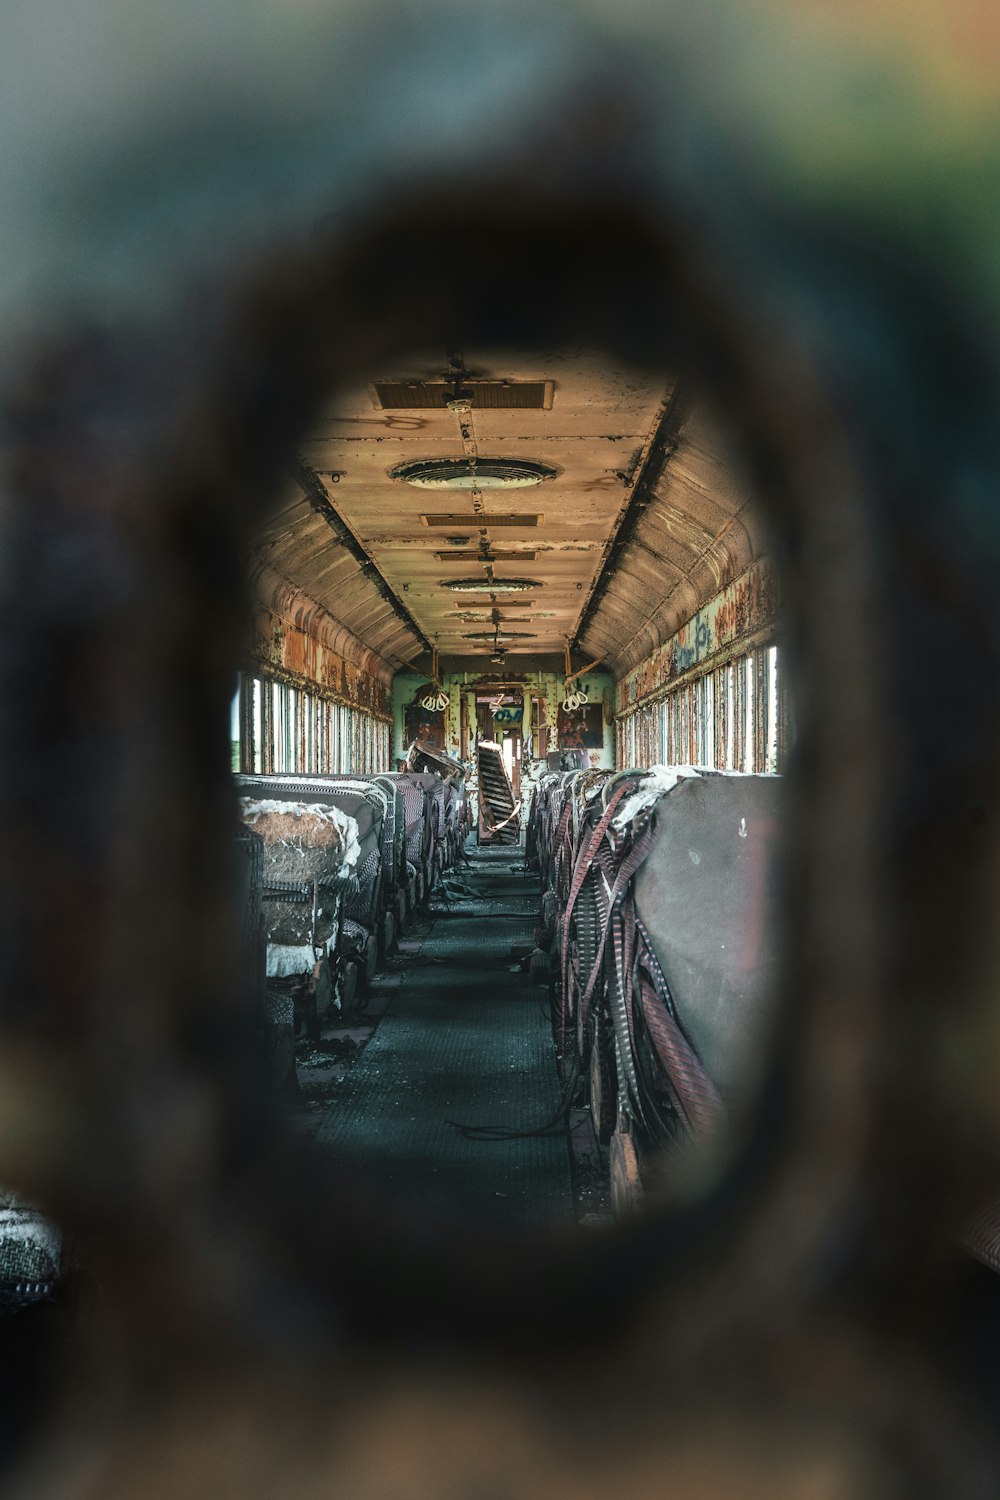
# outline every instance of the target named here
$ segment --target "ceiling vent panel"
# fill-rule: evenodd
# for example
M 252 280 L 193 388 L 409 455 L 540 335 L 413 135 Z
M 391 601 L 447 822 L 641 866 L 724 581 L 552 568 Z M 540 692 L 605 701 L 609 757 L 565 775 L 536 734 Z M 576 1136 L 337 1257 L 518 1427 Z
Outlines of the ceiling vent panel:
M 521 624 L 532 623 L 537 617 L 534 613 L 530 616 L 504 616 L 497 620 L 495 607 L 493 611 L 485 607 L 480 608 L 463 606 L 454 612 L 454 617 L 446 623 L 453 624 L 464 623 L 472 625 L 487 623 L 494 625 Z
M 528 591 L 542 586 L 539 581 L 521 578 L 494 578 L 490 579 L 467 578 L 454 580 L 443 581 L 440 586 L 453 591 L 462 592 L 508 593 Z
M 474 459 L 465 457 L 458 459 L 436 459 L 407 462 L 389 470 L 390 477 L 420 488 L 462 490 L 511 489 L 529 487 L 555 477 L 558 470 L 534 461 L 478 457 Z
M 491 550 L 487 559 L 478 550 L 448 550 L 436 551 L 434 555 L 438 561 L 457 561 L 472 563 L 490 561 L 534 561 L 537 554 L 533 551 L 515 551 Z
M 552 407 L 554 381 L 523 381 L 477 380 L 462 376 L 462 394 L 474 409 L 548 409 Z M 419 409 L 443 409 L 455 396 L 455 384 L 449 381 L 415 381 L 392 380 L 371 383 L 368 387 L 374 408 L 384 410 Z
M 442 527 L 455 528 L 464 526 L 479 527 L 514 527 L 527 528 L 540 526 L 545 518 L 540 513 L 501 513 L 479 514 L 467 513 L 426 513 L 419 516 L 423 525 L 430 527 Z

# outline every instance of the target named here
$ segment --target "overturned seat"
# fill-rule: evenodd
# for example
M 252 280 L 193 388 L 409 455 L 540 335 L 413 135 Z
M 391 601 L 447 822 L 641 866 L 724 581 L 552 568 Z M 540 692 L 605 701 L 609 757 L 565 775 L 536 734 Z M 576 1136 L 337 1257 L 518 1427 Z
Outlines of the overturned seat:
M 774 848 L 779 822 L 781 779 L 771 775 L 705 774 L 682 781 L 655 805 L 647 854 L 634 876 L 634 905 L 639 931 L 663 977 L 662 1001 L 671 1002 L 679 1023 L 723 1100 L 735 1108 L 756 1082 L 768 1033 L 776 979 L 776 944 L 772 917 Z
M 499 744 L 484 740 L 477 743 L 478 791 L 478 840 L 480 844 L 517 845 L 520 838 L 520 802 L 516 799 Z

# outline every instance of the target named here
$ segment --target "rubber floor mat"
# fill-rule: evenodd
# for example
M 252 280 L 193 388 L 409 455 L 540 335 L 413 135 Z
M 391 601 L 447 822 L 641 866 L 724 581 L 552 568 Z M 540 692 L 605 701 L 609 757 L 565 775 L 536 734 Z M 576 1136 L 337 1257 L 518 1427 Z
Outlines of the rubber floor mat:
M 416 956 L 407 955 L 407 970 L 373 1038 L 341 1084 L 317 1134 L 317 1141 L 363 1171 L 367 1179 L 425 1216 L 450 1222 L 473 1217 L 515 1229 L 568 1225 L 574 1221 L 569 1149 L 561 1120 L 551 1134 L 531 1134 L 559 1116 L 562 1099 L 543 991 L 532 985 L 510 954 L 514 944 L 530 945 L 538 904 L 538 879 L 513 869 L 524 857 L 516 847 L 489 861 L 497 884 L 505 893 L 500 902 L 488 899 L 489 882 L 477 878 L 478 900 L 461 903 L 475 915 L 440 914 Z M 515 888 L 523 892 L 524 915 L 504 915 L 495 909 L 510 902 Z M 511 1137 L 485 1140 L 458 1127 L 494 1126 Z

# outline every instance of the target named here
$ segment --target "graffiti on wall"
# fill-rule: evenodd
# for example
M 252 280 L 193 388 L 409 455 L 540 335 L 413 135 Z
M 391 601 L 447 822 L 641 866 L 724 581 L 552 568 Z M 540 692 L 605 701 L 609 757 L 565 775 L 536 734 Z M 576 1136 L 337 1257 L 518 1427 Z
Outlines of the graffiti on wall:
M 492 711 L 493 725 L 520 726 L 523 718 L 523 703 L 516 704 L 506 704 Z
M 780 601 L 777 579 L 769 560 L 760 559 L 730 585 L 706 604 L 667 641 L 628 674 L 619 685 L 619 712 L 626 712 L 688 671 L 771 624 L 777 617 Z

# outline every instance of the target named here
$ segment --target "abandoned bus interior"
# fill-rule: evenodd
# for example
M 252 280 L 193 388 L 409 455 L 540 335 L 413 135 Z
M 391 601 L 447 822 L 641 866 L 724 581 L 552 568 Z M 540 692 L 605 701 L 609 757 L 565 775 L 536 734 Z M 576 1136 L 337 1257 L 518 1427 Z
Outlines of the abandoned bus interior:
M 680 384 L 578 347 L 539 352 L 420 353 L 336 391 L 305 438 L 279 502 L 250 541 L 248 654 L 232 709 L 232 756 L 242 815 L 246 925 L 272 1080 L 312 1139 L 426 1216 L 468 1214 L 509 1227 L 597 1226 L 638 1209 L 645 1192 L 672 1192 L 670 1153 L 714 1141 L 713 1121 L 739 1108 L 758 1082 L 776 980 L 771 905 L 788 716 L 781 699 L 779 586 L 752 493 L 710 412 Z
M 16 161 L 0 232 L 3 421 L 3 957 L 7 979 L 0 1031 L 0 1498 L 339 1497 L 356 1500 L 989 1499 L 1000 1484 L 1000 1131 L 996 987 L 1000 637 L 996 617 L 1000 278 L 993 284 L 995 203 L 974 0 L 954 0 L 967 29 L 912 33 L 905 59 L 876 16 L 832 45 L 823 9 L 775 1 L 752 22 L 722 0 L 694 8 L 554 0 L 550 7 L 371 0 L 367 7 L 184 5 L 197 46 L 172 14 L 108 51 L 56 0 L 5 58 Z M 64 83 L 44 125 L 37 104 L 42 52 Z

